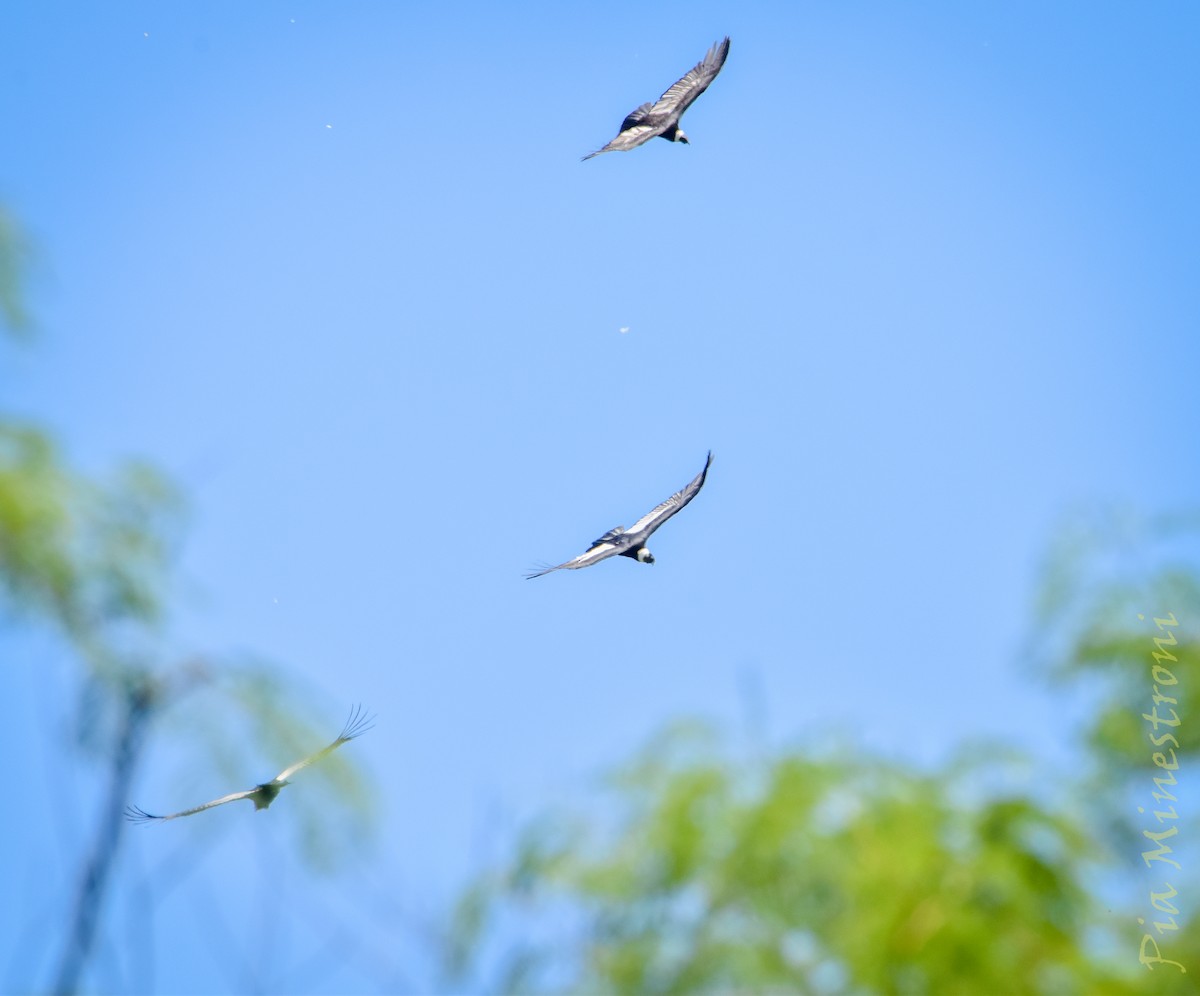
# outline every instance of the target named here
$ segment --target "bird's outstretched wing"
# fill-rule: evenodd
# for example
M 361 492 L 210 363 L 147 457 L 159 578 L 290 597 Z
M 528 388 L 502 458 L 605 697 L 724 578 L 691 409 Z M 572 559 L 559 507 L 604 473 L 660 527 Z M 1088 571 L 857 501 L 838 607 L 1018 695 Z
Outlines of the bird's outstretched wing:
M 666 121 L 655 124 L 649 122 L 629 124 L 634 115 L 630 115 L 626 120 L 617 136 L 603 147 L 582 157 L 580 161 L 584 161 L 609 151 L 627 151 L 640 145 L 661 134 L 666 128 Z M 646 104 L 644 108 L 648 108 L 652 105 Z
M 158 815 L 150 814 L 135 806 L 128 806 L 125 811 L 126 818 L 132 822 L 141 823 L 156 821 L 165 821 L 188 816 L 231 802 L 249 798 L 259 791 L 258 787 L 230 794 L 198 806 L 168 815 Z
M 623 530 L 617 528 L 594 542 L 586 552 L 564 563 L 553 566 L 547 566 L 526 574 L 526 579 L 532 579 L 556 571 L 566 569 L 577 569 L 591 565 L 600 561 L 619 554 L 626 547 L 614 541 Z
M 729 37 L 725 37 L 722 41 L 713 45 L 703 60 L 666 90 L 650 110 L 650 114 L 655 118 L 663 116 L 676 121 L 717 76 L 724 64 L 729 53 L 730 41 Z
M 359 736 L 373 728 L 373 717 L 367 715 L 360 706 L 354 706 L 342 731 L 332 743 L 306 758 L 299 761 L 284 769 L 273 781 L 279 783 L 284 782 L 301 769 L 320 760 L 346 742 Z
M 704 468 L 690 483 L 661 503 L 627 529 L 630 534 L 645 533 L 642 537 L 643 541 L 671 517 L 677 513 L 692 500 L 704 484 L 707 472 L 712 462 L 712 454 L 709 450 Z

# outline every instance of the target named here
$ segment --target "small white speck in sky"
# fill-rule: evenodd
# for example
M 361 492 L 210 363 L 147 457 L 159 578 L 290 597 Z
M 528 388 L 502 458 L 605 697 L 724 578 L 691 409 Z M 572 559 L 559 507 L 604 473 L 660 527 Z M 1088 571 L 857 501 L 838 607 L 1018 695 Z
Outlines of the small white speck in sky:
M 148 32 L 144 32 L 144 37 L 148 38 L 149 37 L 149 33 Z
M 627 327 L 622 327 L 618 330 L 621 334 L 625 334 L 629 332 L 630 331 L 630 327 L 626 326 Z
M 332 129 L 332 125 L 327 123 L 325 127 L 328 129 Z

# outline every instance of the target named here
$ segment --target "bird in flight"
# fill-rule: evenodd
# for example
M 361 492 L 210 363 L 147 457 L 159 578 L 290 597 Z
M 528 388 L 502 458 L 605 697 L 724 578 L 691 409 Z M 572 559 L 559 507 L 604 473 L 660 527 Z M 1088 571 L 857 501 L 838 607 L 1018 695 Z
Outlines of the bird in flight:
M 549 566 L 530 573 L 525 576 L 530 579 L 563 569 L 577 569 L 586 567 L 613 556 L 631 557 L 641 563 L 653 564 L 655 560 L 645 544 L 650 535 L 691 501 L 703 486 L 712 458 L 710 450 L 704 468 L 688 485 L 661 503 L 631 526 L 628 530 L 621 526 L 615 527 L 594 541 L 587 551 L 571 560 L 556 566 Z
M 729 52 L 730 40 L 727 36 L 723 41 L 713 45 L 703 60 L 676 82 L 653 104 L 647 102 L 629 114 L 623 122 L 617 136 L 602 148 L 583 157 L 583 161 L 609 151 L 628 151 L 657 136 L 671 141 L 691 144 L 679 124 L 681 116 L 718 75 Z
M 150 814 L 135 806 L 128 806 L 124 814 L 130 821 L 140 823 L 169 820 L 192 815 L 231 802 L 248 799 L 253 802 L 256 810 L 268 808 L 292 776 L 303 768 L 320 760 L 346 742 L 359 736 L 373 728 L 373 718 L 366 715 L 357 705 L 352 711 L 342 731 L 333 742 L 310 756 L 287 767 L 274 778 L 251 789 L 233 793 L 198 806 L 165 816 Z

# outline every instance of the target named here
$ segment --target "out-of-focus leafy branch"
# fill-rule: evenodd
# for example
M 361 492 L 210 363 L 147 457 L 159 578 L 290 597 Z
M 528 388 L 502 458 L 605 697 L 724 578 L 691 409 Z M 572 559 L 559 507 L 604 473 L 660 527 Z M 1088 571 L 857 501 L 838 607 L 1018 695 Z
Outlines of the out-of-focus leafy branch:
M 739 758 L 712 736 L 673 730 L 611 779 L 607 802 L 623 815 L 613 826 L 575 816 L 552 816 L 530 827 L 507 864 L 481 878 L 462 898 L 448 949 L 450 977 L 477 978 L 476 958 L 492 931 L 521 939 L 506 950 L 491 971 L 496 990 L 667 993 L 747 991 L 860 992 L 1118 992 L 1137 966 L 1131 958 L 1121 967 L 1088 945 L 1088 929 L 1095 926 L 1093 898 L 1083 884 L 1094 854 L 1084 824 L 1017 791 L 1000 791 L 979 800 L 980 781 L 1004 781 L 1004 762 L 977 752 L 938 774 L 922 775 L 870 756 L 848 743 L 820 751 L 784 751 L 773 757 Z M 1124 949 L 1137 950 L 1130 931 Z
M 1151 707 L 1154 637 L 1172 636 L 1177 641 L 1168 651 L 1177 661 L 1166 661 L 1178 678 L 1179 714 L 1193 718 L 1174 731 L 1187 762 L 1200 766 L 1200 511 L 1144 516 L 1125 510 L 1107 508 L 1078 511 L 1058 530 L 1046 556 L 1028 657 L 1036 669 L 1060 688 L 1070 685 L 1098 686 L 1097 703 L 1082 733 L 1098 770 L 1097 789 L 1105 792 L 1105 804 L 1126 785 L 1126 779 L 1153 766 L 1143 713 Z M 1173 613 L 1180 624 L 1164 634 L 1152 619 Z
M 166 635 L 172 568 L 184 520 L 180 493 L 148 463 L 128 462 L 109 480 L 97 480 L 73 470 L 50 435 L 33 424 L 0 413 L 0 613 L 29 626 L 56 629 L 66 651 L 78 666 L 75 742 L 106 767 L 108 785 L 91 847 L 82 860 L 76 895 L 66 922 L 54 988 L 62 994 L 78 990 L 103 921 L 105 898 L 125 825 L 122 815 L 137 767 L 153 737 L 168 731 L 187 743 L 188 770 L 224 769 L 234 785 L 248 788 L 255 780 L 248 774 L 265 756 L 286 763 L 328 742 L 333 731 L 306 727 L 297 717 L 308 711 L 294 681 L 258 660 L 235 660 L 169 651 Z M 332 865 L 350 832 L 360 839 L 371 814 L 367 789 L 351 758 L 338 754 L 305 774 L 312 787 L 292 807 L 305 854 L 319 865 Z M 22 278 L 28 266 L 28 243 L 9 215 L 0 208 L 0 328 L 15 336 L 32 327 L 22 294 Z M 351 805 L 320 806 L 321 785 L 341 802 Z M 331 809 L 347 817 L 339 821 L 330 817 Z
M 161 621 L 166 578 L 180 519 L 181 504 L 177 493 L 162 476 L 143 463 L 123 467 L 113 484 L 100 484 L 70 471 L 49 436 L 34 427 L 9 421 L 0 422 L 0 586 L 8 596 L 9 606 L 55 622 L 92 668 L 103 668 L 120 655 L 121 631 L 155 626 Z

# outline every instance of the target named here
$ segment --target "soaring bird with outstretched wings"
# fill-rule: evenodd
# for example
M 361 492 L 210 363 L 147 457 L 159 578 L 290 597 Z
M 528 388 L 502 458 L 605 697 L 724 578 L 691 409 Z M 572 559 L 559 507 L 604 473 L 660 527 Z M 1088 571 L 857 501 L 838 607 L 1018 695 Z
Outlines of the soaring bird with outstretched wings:
M 731 40 L 727 37 L 712 46 L 703 60 L 669 88 L 656 103 L 644 103 L 626 117 L 617 136 L 602 148 L 583 157 L 584 161 L 608 151 L 628 151 L 655 137 L 690 144 L 686 135 L 679 126 L 680 117 L 718 75 L 727 57 Z
M 192 808 L 165 816 L 150 814 L 135 806 L 128 807 L 125 812 L 126 818 L 133 822 L 164 821 L 192 815 L 231 802 L 246 799 L 253 801 L 256 810 L 266 809 L 289 782 L 290 777 L 302 769 L 322 759 L 338 747 L 370 730 L 373 726 L 373 720 L 362 711 L 357 705 L 352 711 L 342 731 L 334 741 L 319 751 L 287 767 L 274 778 L 251 789 L 233 793 Z
M 645 544 L 650 535 L 691 501 L 703 486 L 713 457 L 710 450 L 703 469 L 690 483 L 657 506 L 627 529 L 618 525 L 594 541 L 587 551 L 571 560 L 559 565 L 546 567 L 530 573 L 525 576 L 530 579 L 559 570 L 583 568 L 613 556 L 626 556 L 643 563 L 653 564 L 655 560 Z

